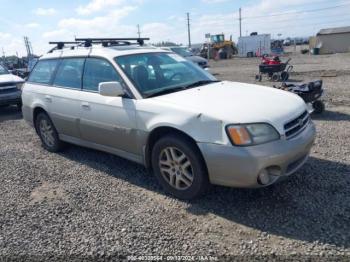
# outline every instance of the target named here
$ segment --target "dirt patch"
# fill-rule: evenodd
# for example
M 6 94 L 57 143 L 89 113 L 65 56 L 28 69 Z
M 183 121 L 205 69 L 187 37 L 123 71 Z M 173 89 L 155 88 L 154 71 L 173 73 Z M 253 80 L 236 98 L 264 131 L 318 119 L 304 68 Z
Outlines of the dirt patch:
M 54 203 L 62 202 L 62 201 L 66 202 L 68 201 L 68 197 L 65 191 L 58 184 L 54 184 L 46 182 L 45 181 L 42 185 L 34 189 L 31 194 L 31 204 L 39 203 L 43 202 Z

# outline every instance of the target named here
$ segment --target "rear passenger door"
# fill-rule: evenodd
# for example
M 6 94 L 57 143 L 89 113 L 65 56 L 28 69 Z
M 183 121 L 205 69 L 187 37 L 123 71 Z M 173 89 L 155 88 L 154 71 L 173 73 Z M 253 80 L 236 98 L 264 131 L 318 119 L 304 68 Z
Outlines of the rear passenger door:
M 80 99 L 82 84 L 82 77 L 85 60 L 82 56 L 81 58 L 62 58 L 59 65 L 53 82 L 53 86 L 49 96 L 46 98 L 50 104 L 50 115 L 54 124 L 60 135 L 62 135 L 76 138 L 80 138 L 79 125 L 80 103 Z
M 32 101 L 43 107 L 51 116 L 50 112 L 51 102 L 48 98 L 51 94 L 52 90 L 51 84 L 58 65 L 60 61 L 57 59 L 48 59 L 44 60 L 40 60 L 36 65 L 30 75 L 26 84 L 26 88 L 32 93 L 36 95 L 32 97 L 25 92 L 22 97 L 24 106 L 27 106 L 29 101 Z M 25 113 L 29 110 L 24 110 Z
M 81 135 L 84 140 L 134 154 L 141 154 L 137 152 L 136 143 L 136 118 L 134 100 L 129 98 L 115 97 L 105 97 L 100 95 L 98 91 L 99 83 L 104 82 L 118 81 L 126 87 L 122 79 L 110 62 L 104 59 L 91 57 L 86 59 L 83 81 L 83 91 L 81 97 L 81 114 L 80 127 Z

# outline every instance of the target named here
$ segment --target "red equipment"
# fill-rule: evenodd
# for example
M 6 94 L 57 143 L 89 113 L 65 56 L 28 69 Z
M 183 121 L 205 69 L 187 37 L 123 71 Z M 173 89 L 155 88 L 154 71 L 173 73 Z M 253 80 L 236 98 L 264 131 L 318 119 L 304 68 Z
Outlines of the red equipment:
M 255 76 L 257 81 L 261 81 L 263 75 L 267 75 L 270 80 L 275 81 L 286 81 L 289 79 L 289 75 L 293 68 L 293 66 L 289 65 L 289 63 L 291 59 L 289 59 L 285 62 L 282 62 L 278 56 L 275 56 L 271 58 L 264 56 L 263 55 L 261 64 L 259 66 L 259 74 Z

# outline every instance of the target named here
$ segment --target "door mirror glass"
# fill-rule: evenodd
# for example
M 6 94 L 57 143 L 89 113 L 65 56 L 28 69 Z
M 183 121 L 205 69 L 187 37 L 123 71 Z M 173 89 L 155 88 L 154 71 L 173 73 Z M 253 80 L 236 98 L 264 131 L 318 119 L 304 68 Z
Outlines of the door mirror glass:
M 125 94 L 124 90 L 122 86 L 119 82 L 103 82 L 99 84 L 99 94 L 103 96 L 112 97 L 119 97 L 124 95 Z

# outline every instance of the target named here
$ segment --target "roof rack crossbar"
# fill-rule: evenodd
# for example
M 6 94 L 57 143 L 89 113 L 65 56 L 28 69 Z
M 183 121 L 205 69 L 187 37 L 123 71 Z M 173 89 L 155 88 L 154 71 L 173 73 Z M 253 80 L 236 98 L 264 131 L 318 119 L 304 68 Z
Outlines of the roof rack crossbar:
M 129 45 L 133 44 L 129 41 L 136 41 L 137 43 L 138 44 L 142 46 L 144 45 L 144 41 L 150 40 L 150 38 L 77 38 L 74 40 L 79 41 L 84 41 L 86 46 L 90 46 L 93 44 L 98 44 L 100 43 L 104 45 L 104 46 L 110 44 L 118 44 L 118 46 L 121 42 L 124 45 Z
M 150 40 L 150 38 L 77 38 L 74 40 L 79 41 L 85 41 L 89 40 L 94 41 L 129 41 L 146 40 Z
M 49 42 L 49 44 L 57 46 L 53 48 L 48 52 L 51 53 L 56 50 L 61 50 L 66 47 L 68 48 L 67 45 L 71 45 L 70 47 L 71 49 L 75 49 L 75 47 L 83 46 L 86 47 L 90 47 L 94 44 L 102 44 L 103 47 L 121 46 L 138 45 L 142 46 L 144 45 L 144 41 L 150 40 L 150 38 L 75 38 L 75 41 L 59 41 Z M 135 41 L 136 42 L 131 42 L 131 41 Z
M 61 50 L 67 45 L 76 45 L 78 46 L 83 44 L 83 42 L 79 41 L 56 41 L 52 42 L 49 42 L 50 45 L 56 45 L 56 47 L 55 47 L 48 52 L 51 53 L 56 50 Z

